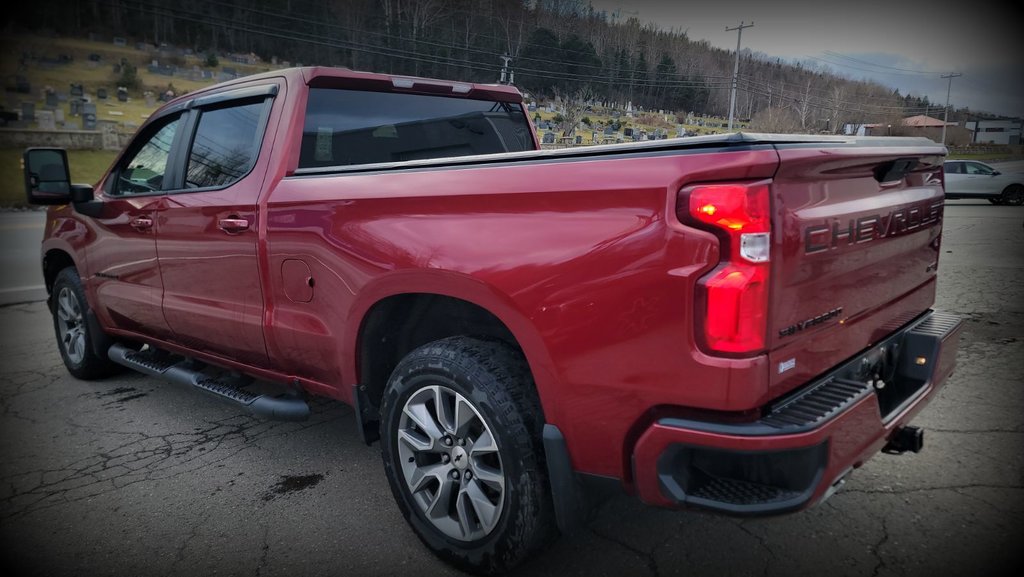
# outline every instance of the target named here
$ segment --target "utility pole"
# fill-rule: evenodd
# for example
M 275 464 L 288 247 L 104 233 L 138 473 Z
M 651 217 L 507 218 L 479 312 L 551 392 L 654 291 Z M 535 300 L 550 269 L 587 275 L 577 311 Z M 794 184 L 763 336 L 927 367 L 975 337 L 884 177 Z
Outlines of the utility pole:
M 513 58 L 507 54 L 505 54 L 499 57 L 503 61 L 503 65 L 499 82 L 501 84 L 513 84 L 514 80 L 514 72 L 509 70 L 509 63 Z
M 949 101 L 950 101 L 951 85 L 952 79 L 963 75 L 960 73 L 951 73 L 940 77 L 944 79 L 948 79 L 947 96 L 944 115 L 944 123 L 942 129 L 941 145 L 945 145 L 946 139 L 946 130 L 948 121 Z
M 745 28 L 753 27 L 754 23 L 747 25 L 742 21 L 739 26 L 731 28 L 726 28 L 726 32 L 735 30 L 738 31 L 736 53 L 732 85 L 730 99 L 730 108 L 728 126 L 728 130 L 732 131 L 734 126 L 735 106 L 736 94 L 738 79 L 738 72 L 742 31 Z

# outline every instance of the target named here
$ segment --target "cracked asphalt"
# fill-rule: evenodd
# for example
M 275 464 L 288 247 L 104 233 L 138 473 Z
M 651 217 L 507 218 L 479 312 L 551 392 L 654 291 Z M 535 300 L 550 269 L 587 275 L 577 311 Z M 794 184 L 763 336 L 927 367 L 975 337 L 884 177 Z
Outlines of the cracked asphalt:
M 0 307 L 0 571 L 5 575 L 255 575 L 456 575 L 424 549 L 400 516 L 383 476 L 378 446 L 366 447 L 358 439 L 351 409 L 329 401 L 314 402 L 312 418 L 302 423 L 268 422 L 242 414 L 236 409 L 152 378 L 131 374 L 96 382 L 78 382 L 65 372 L 55 348 L 50 317 L 41 302 Z M 915 421 L 926 429 L 926 449 L 918 455 L 878 456 L 854 473 L 845 487 L 824 504 L 809 511 L 778 518 L 737 519 L 648 508 L 628 496 L 611 498 L 580 533 L 559 540 L 516 573 L 522 575 L 640 576 L 699 575 L 834 576 L 1019 575 L 1024 567 L 1024 266 L 1024 209 L 957 200 L 947 205 L 937 307 L 967 315 L 957 372 L 942 393 Z

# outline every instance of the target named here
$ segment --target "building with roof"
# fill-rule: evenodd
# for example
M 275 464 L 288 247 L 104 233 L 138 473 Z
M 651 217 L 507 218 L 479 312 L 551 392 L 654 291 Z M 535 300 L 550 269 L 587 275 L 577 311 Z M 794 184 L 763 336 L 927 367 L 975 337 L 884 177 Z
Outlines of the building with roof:
M 956 122 L 945 122 L 940 119 L 925 115 L 916 115 L 902 119 L 897 124 L 879 123 L 856 125 L 847 125 L 847 133 L 862 136 L 914 136 L 928 138 L 936 142 L 941 142 L 942 138 L 943 126 L 947 127 L 945 141 L 948 145 L 962 145 L 971 143 L 971 133 Z
M 970 121 L 965 123 L 965 128 L 970 132 L 972 137 L 971 142 L 978 144 L 991 144 L 1018 145 L 1022 143 L 1021 138 L 1023 119 L 1003 118 L 986 120 Z

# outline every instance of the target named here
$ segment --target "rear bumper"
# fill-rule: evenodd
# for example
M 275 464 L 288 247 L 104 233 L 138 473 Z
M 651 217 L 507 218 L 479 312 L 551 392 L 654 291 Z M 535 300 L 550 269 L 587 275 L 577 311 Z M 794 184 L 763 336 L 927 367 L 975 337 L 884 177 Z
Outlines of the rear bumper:
M 892 335 L 803 388 L 766 407 L 760 420 L 737 425 L 667 417 L 654 422 L 640 437 L 633 452 L 633 473 L 638 496 L 648 504 L 672 507 L 696 507 L 743 515 L 779 514 L 800 509 L 825 499 L 847 474 L 883 448 L 895 431 L 909 422 L 924 407 L 953 371 L 962 323 L 958 317 L 947 313 L 929 311 Z M 875 373 L 885 381 L 882 388 L 875 386 Z

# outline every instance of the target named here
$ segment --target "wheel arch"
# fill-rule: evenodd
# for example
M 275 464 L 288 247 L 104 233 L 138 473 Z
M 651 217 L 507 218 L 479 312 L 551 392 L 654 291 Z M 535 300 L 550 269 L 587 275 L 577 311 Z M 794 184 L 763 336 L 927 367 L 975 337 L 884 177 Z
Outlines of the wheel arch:
M 376 440 L 375 428 L 380 400 L 391 372 L 403 356 L 413 349 L 428 342 L 455 335 L 480 336 L 502 340 L 521 351 L 531 371 L 546 419 L 550 423 L 556 411 L 553 388 L 556 381 L 554 366 L 543 340 L 533 325 L 508 296 L 474 277 L 446 271 L 396 273 L 366 288 L 353 305 L 344 346 L 348 358 L 353 360 L 346 382 L 354 383 L 353 400 L 366 441 Z
M 45 250 L 43 256 L 42 263 L 44 282 L 47 294 L 50 295 L 58 273 L 65 268 L 70 266 L 81 272 L 77 262 L 74 259 L 71 252 L 61 247 L 56 247 Z
M 1022 201 L 1012 199 L 1010 195 L 1015 192 L 1019 193 L 1017 197 L 1019 199 L 1024 196 L 1024 185 L 1020 182 L 1013 182 L 1005 187 L 1000 193 L 997 198 L 998 198 L 1001 204 L 1020 205 Z

